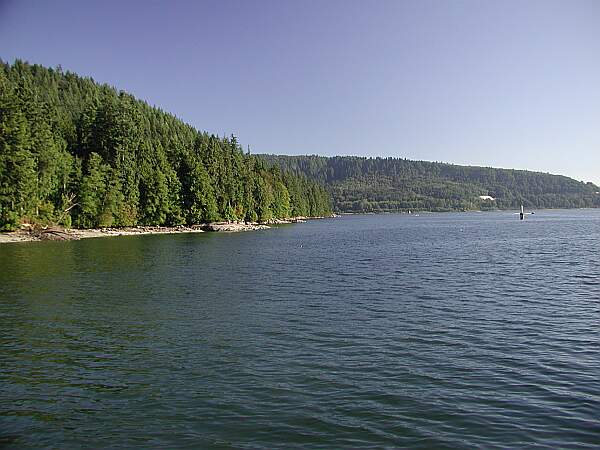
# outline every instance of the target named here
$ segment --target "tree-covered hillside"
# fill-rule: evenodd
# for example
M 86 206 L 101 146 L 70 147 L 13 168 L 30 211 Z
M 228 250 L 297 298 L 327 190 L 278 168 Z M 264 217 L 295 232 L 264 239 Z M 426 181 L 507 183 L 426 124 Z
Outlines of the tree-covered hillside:
M 17 61 L 11 65 L 0 62 L 0 230 L 14 229 L 22 223 L 57 223 L 78 227 L 193 224 L 221 220 L 263 221 L 292 216 L 320 216 L 330 213 L 330 195 L 317 183 L 282 171 L 253 156 L 244 154 L 235 137 L 223 138 L 198 131 L 175 117 L 134 98 L 129 94 L 72 73 Z
M 591 183 L 583 183 L 564 176 L 527 171 L 464 166 L 440 163 L 391 158 L 296 156 L 260 155 L 264 160 L 294 174 L 308 177 L 325 185 L 333 196 L 334 210 L 345 212 L 374 211 L 415 211 L 422 210 L 437 211 L 493 209 L 516 209 L 522 204 L 529 208 L 563 208 L 600 207 L 600 188 Z M 492 196 L 495 200 L 481 200 L 479 196 Z

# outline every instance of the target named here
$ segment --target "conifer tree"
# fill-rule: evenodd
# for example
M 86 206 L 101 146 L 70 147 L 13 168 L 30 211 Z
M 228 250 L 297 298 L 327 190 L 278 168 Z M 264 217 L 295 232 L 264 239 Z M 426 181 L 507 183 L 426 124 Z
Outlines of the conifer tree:
M 235 136 L 224 138 L 198 131 L 175 117 L 115 89 L 58 69 L 50 69 L 17 61 L 11 65 L 0 62 L 0 229 L 14 229 L 24 222 L 65 224 L 79 227 L 192 224 L 220 220 L 268 220 L 302 212 L 304 216 L 323 207 L 320 196 L 328 196 L 324 190 L 314 189 L 307 181 L 273 168 L 254 156 L 244 154 Z

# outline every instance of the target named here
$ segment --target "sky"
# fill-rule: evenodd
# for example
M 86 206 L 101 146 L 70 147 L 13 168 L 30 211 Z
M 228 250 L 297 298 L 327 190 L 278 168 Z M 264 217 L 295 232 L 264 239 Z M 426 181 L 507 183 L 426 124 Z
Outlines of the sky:
M 600 185 L 600 1 L 589 0 L 455 0 L 344 0 L 86 1 L 0 0 L 0 58 L 8 63 L 18 59 L 72 71 L 129 92 L 172 113 L 201 130 L 221 135 L 235 134 L 243 146 L 256 153 L 386 156 L 474 165 L 526 169 L 562 174 Z

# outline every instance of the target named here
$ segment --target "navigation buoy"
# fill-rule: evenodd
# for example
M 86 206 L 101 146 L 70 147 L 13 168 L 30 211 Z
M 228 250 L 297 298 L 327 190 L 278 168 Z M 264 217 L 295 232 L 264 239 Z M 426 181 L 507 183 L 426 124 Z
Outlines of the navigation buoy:
M 522 203 L 521 205 L 521 210 L 519 215 L 520 219 L 520 220 L 524 220 L 524 207 Z

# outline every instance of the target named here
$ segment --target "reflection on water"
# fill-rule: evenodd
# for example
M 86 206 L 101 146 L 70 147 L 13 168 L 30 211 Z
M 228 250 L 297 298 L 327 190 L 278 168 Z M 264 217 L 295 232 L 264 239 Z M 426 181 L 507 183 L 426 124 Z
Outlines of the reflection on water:
M 521 223 L 509 213 L 353 216 L 243 234 L 195 234 L 124 237 L 77 241 L 3 245 L 0 249 L 0 445 L 9 448 L 123 447 L 270 448 L 285 446 L 326 448 L 393 447 L 498 447 L 600 445 L 600 357 L 599 211 L 542 211 Z

